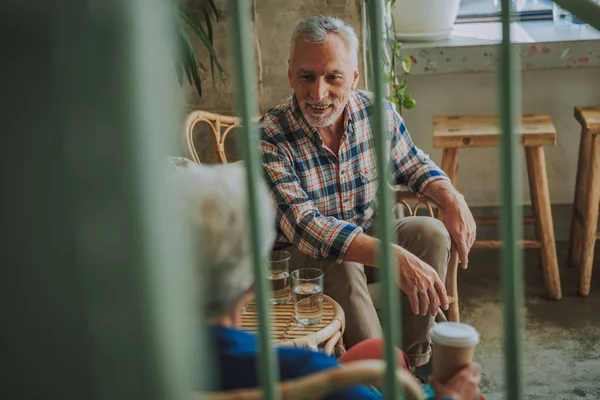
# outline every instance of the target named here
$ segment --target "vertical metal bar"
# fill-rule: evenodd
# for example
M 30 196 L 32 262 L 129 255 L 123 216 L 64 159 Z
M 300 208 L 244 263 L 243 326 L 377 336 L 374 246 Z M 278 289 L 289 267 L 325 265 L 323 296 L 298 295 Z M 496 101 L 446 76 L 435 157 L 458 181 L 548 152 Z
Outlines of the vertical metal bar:
M 387 399 L 398 399 L 400 390 L 396 382 L 396 346 L 399 341 L 399 331 L 398 321 L 399 299 L 395 265 L 392 258 L 391 237 L 391 221 L 390 217 L 392 205 L 387 173 L 386 144 L 389 139 L 388 126 L 384 104 L 385 88 L 382 59 L 383 55 L 383 0 L 371 0 L 368 7 L 371 55 L 372 63 L 372 81 L 375 98 L 374 114 L 370 117 L 375 139 L 377 168 L 378 172 L 378 184 L 377 235 L 381 242 L 377 261 L 380 268 L 383 299 L 383 330 L 385 341 L 385 359 L 387 363 L 385 393 Z
M 31 77 L 5 91 L 15 100 L 8 103 L 7 136 L 14 143 L 2 147 L 15 158 L 1 170 L 12 178 L 6 190 L 14 195 L 14 208 L 2 207 L 15 231 L 9 235 L 8 252 L 10 271 L 0 280 L 10 288 L 1 292 L 11 300 L 2 302 L 13 310 L 3 314 L 3 343 L 10 343 L 10 351 L 1 353 L 16 365 L 3 380 L 0 397 L 15 399 L 39 397 L 42 392 L 47 398 L 148 399 L 182 399 L 190 394 L 192 376 L 197 379 L 199 371 L 191 368 L 190 342 L 195 339 L 188 328 L 196 316 L 191 311 L 189 283 L 193 282 L 190 260 L 179 246 L 183 231 L 174 230 L 166 213 L 165 154 L 176 148 L 176 133 L 179 127 L 178 90 L 170 55 L 169 8 L 160 0 L 111 1 L 65 1 L 57 2 L 14 2 L 9 20 L 17 30 L 13 41 L 25 41 L 9 60 L 10 78 L 21 72 Z
M 258 312 L 260 353 L 259 361 L 260 381 L 263 391 L 263 399 L 276 399 L 281 396 L 277 389 L 278 371 L 274 348 L 271 343 L 269 310 L 267 294 L 267 285 L 264 267 L 265 260 L 261 258 L 261 252 L 263 240 L 260 227 L 261 222 L 258 216 L 258 200 L 255 188 L 261 178 L 260 169 L 261 167 L 257 150 L 258 144 L 258 134 L 255 124 L 255 119 L 259 114 L 257 106 L 256 89 L 257 85 L 252 41 L 253 33 L 250 27 L 251 16 L 250 11 L 250 2 L 246 0 L 229 0 L 233 10 L 232 29 L 232 39 L 235 71 L 236 95 L 236 108 L 243 121 L 243 150 L 246 166 L 251 226 L 252 253 L 255 278 L 256 303 Z
M 506 399 L 517 400 L 522 399 L 521 334 L 523 295 L 523 281 L 522 250 L 519 243 L 522 236 L 521 183 L 521 156 L 518 136 L 515 128 L 520 121 L 520 71 L 517 67 L 516 49 L 511 42 L 511 20 L 512 16 L 510 0 L 502 0 L 502 41 L 500 49 L 499 89 L 500 99 L 500 120 L 502 135 L 500 154 L 501 160 L 502 214 L 501 232 L 504 245 L 502 249 L 502 290 L 504 323 Z

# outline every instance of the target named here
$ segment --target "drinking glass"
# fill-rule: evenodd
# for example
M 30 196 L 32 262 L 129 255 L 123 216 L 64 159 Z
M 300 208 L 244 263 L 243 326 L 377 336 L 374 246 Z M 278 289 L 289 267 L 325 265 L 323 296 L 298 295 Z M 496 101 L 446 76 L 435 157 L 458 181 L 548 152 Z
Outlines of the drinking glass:
M 296 320 L 303 325 L 312 325 L 320 323 L 322 319 L 323 297 L 323 279 L 324 275 L 322 270 L 311 268 L 304 268 L 293 271 L 291 275 L 294 296 L 295 312 Z
M 289 252 L 285 251 L 272 251 L 267 261 L 267 276 L 271 286 L 270 304 L 285 304 L 289 302 L 290 298 L 289 263 L 291 256 Z

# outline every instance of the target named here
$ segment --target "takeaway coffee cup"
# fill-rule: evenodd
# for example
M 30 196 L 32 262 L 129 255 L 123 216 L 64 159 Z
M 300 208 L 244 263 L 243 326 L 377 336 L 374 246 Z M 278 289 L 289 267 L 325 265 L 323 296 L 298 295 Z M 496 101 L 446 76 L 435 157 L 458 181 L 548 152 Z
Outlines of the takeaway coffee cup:
M 462 369 L 468 366 L 472 361 L 475 348 L 479 341 L 479 335 L 475 328 L 467 324 L 454 322 L 441 322 L 433 325 L 430 331 L 433 349 L 433 375 L 440 383 L 445 383 Z

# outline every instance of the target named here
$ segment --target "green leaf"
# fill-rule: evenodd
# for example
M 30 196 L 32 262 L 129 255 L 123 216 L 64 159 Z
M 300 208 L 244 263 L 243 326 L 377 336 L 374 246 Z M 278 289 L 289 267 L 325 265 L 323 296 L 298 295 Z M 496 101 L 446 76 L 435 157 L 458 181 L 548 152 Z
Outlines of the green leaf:
M 410 74 L 412 66 L 412 62 L 410 57 L 409 56 L 405 56 L 402 60 L 402 67 L 405 73 Z
M 202 96 L 201 79 L 198 70 L 198 63 L 189 37 L 184 27 L 180 25 L 179 29 L 180 49 L 182 67 L 186 74 L 188 81 L 191 85 L 194 85 L 199 96 Z
M 216 21 L 219 22 L 219 14 L 216 6 L 214 0 L 208 0 L 208 2 L 214 13 Z
M 395 91 L 398 98 L 405 98 L 405 97 L 407 93 L 407 87 L 405 86 L 399 85 L 401 86 L 396 87 Z
M 399 42 L 395 42 L 393 45 L 393 52 L 396 58 L 401 58 L 401 54 L 400 52 L 401 48 L 401 44 Z
M 416 102 L 410 93 L 406 93 L 406 96 L 404 97 L 402 105 L 407 109 L 412 109 L 416 107 Z
M 204 12 L 205 20 L 207 27 L 208 37 L 212 47 L 213 46 L 214 46 L 213 34 L 212 23 L 211 23 L 208 11 L 207 11 L 205 7 Z M 211 56 L 210 60 L 211 78 L 212 76 L 213 87 L 215 84 L 214 61 L 214 60 Z
M 223 75 L 223 69 L 219 62 L 213 47 L 210 41 L 208 34 L 204 28 L 198 20 L 188 11 L 186 9 L 180 8 L 180 15 L 183 19 L 192 29 L 198 38 L 202 41 L 206 48 L 212 60 L 213 60 L 222 80 L 224 80 Z

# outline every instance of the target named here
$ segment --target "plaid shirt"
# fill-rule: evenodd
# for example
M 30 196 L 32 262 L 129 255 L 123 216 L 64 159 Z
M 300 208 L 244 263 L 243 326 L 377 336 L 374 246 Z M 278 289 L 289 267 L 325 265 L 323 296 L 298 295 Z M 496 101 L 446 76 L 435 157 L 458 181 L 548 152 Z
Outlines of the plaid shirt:
M 314 258 L 326 258 L 341 263 L 349 245 L 356 235 L 368 229 L 374 221 L 377 175 L 373 136 L 369 118 L 374 109 L 374 97 L 372 93 L 356 90 L 351 93 L 344 114 L 344 130 L 337 158 L 324 144 L 317 130 L 308 124 L 294 95 L 285 103 L 268 111 L 260 121 L 261 140 L 260 145 L 265 177 L 276 206 L 278 231 L 277 244 L 292 244 L 300 250 Z M 396 112 L 392 103 L 386 102 L 387 119 L 390 123 L 389 166 L 396 184 L 421 194 L 429 183 L 439 179 L 447 179 L 446 175 L 420 150 L 414 145 L 401 116 Z

